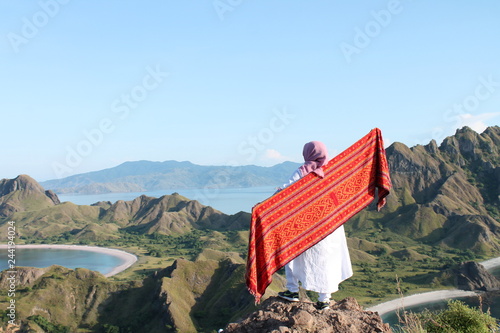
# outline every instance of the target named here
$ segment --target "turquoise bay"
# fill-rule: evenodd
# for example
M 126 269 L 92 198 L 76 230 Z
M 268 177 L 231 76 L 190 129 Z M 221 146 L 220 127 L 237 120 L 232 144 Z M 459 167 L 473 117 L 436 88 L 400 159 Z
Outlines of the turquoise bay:
M 81 195 L 75 194 L 59 195 L 61 202 L 69 201 L 79 205 L 89 205 L 101 201 L 109 201 L 113 203 L 119 200 L 129 201 L 143 195 L 158 197 L 176 192 L 192 200 L 197 200 L 202 204 L 210 206 L 227 214 L 234 214 L 240 211 L 251 212 L 252 207 L 257 203 L 264 200 L 273 194 L 275 190 L 271 185 L 267 187 L 241 188 L 227 189 L 208 188 L 204 189 L 176 189 L 139 193 L 112 193 L 93 195 Z M 59 265 L 72 269 L 80 267 L 100 272 L 106 275 L 127 261 L 118 256 L 105 253 L 74 249 L 55 249 L 41 248 L 33 249 L 16 247 L 15 266 L 36 267 L 40 268 L 52 265 Z M 0 249 L 0 271 L 8 268 L 8 254 L 7 249 Z
M 71 269 L 80 268 L 85 268 L 99 272 L 105 275 L 110 273 L 117 267 L 125 263 L 126 260 L 110 254 L 85 250 L 73 250 L 46 248 L 24 248 L 16 247 L 15 256 L 15 266 L 44 268 L 53 265 L 60 265 Z M 7 249 L 3 248 L 0 252 L 0 270 L 4 270 L 8 268 L 8 264 L 10 259 Z
M 204 205 L 208 205 L 227 214 L 234 214 L 240 211 L 251 212 L 252 207 L 257 203 L 264 200 L 273 194 L 275 189 L 269 186 L 267 187 L 225 189 L 177 189 L 139 193 L 112 193 L 93 195 L 59 195 L 61 202 L 69 201 L 79 205 L 89 205 L 101 201 L 109 201 L 113 203 L 119 200 L 131 201 L 143 194 L 153 197 L 159 197 L 177 192 L 189 199 L 197 200 Z M 17 246 L 15 254 L 15 265 L 19 266 L 43 268 L 53 265 L 60 265 L 71 269 L 78 268 L 85 268 L 99 272 L 104 275 L 108 274 L 120 266 L 125 264 L 127 260 L 108 253 L 78 249 L 32 248 L 21 248 Z M 8 268 L 9 252 L 3 247 L 0 251 L 0 271 Z

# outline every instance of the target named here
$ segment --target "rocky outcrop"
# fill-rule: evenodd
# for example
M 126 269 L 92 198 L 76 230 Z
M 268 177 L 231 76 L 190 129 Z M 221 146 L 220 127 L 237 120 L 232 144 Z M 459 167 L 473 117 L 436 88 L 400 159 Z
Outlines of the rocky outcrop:
M 314 332 L 351 333 L 392 332 L 388 324 L 383 323 L 382 319 L 376 312 L 366 311 L 359 305 L 355 299 L 350 297 L 335 303 L 332 302 L 330 309 L 321 310 L 317 310 L 312 302 L 296 302 L 296 303 L 284 301 L 276 297 L 271 297 L 262 303 L 261 309 L 249 315 L 238 323 L 234 323 L 230 324 L 224 329 L 223 333 L 242 333 L 265 332 L 288 333 L 310 333 Z
M 45 268 L 20 267 L 19 267 L 16 267 L 16 272 L 15 276 L 16 280 L 16 286 L 31 287 L 35 283 L 37 279 L 44 275 L 50 268 L 49 267 Z M 11 280 L 9 280 L 10 274 L 6 271 L 0 275 L 0 288 L 3 290 L 8 290 L 9 285 L 11 284 Z
M 456 283 L 458 289 L 465 290 L 476 291 L 474 290 L 483 291 L 491 291 L 500 290 L 500 281 L 494 276 L 487 271 L 481 264 L 474 262 L 466 262 L 461 264 L 457 271 Z
M 26 175 L 20 175 L 13 179 L 0 179 L 0 218 L 9 216 L 17 212 L 22 211 L 37 210 L 53 206 L 59 204 L 60 202 L 56 194 L 51 191 L 45 191 L 41 185 L 32 178 Z
M 401 143 L 396 142 L 386 149 L 393 188 L 382 217 L 373 207 L 371 212 L 359 214 L 346 224 L 346 229 L 351 237 L 361 237 L 364 231 L 375 227 L 372 221 L 377 220 L 377 228 L 383 228 L 404 236 L 433 246 L 438 245 L 460 249 L 467 249 L 483 255 L 496 255 L 500 249 L 499 243 L 493 240 L 500 238 L 500 221 L 498 217 L 500 210 L 500 127 L 494 126 L 479 134 L 467 127 L 457 130 L 456 134 L 445 139 L 440 146 L 433 140 L 426 146 L 419 145 L 410 148 Z
M 4 179 L 0 180 L 0 196 L 4 196 L 13 192 L 18 191 L 40 192 L 44 192 L 43 187 L 39 184 L 32 178 L 26 175 L 20 175 L 13 179 Z
M 45 193 L 47 197 L 51 199 L 54 204 L 57 205 L 61 203 L 57 195 L 51 190 L 46 190 Z

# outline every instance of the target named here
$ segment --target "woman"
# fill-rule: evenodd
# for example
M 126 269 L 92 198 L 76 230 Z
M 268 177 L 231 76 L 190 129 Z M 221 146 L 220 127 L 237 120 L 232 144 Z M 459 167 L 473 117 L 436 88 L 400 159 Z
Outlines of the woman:
M 317 309 L 329 309 L 331 293 L 338 291 L 338 284 L 353 275 L 344 229 L 342 225 L 338 229 L 318 243 L 301 254 L 285 266 L 285 270 L 287 283 L 287 291 L 278 293 L 278 296 L 289 301 L 299 301 L 299 281 L 304 289 L 318 292 L 319 295 L 317 305 Z M 312 171 L 322 177 L 325 176 L 321 168 L 327 161 L 327 151 L 326 146 L 322 143 L 315 140 L 304 145 L 303 154 L 305 163 L 294 172 L 287 184 L 283 185 L 283 188 L 291 184 Z

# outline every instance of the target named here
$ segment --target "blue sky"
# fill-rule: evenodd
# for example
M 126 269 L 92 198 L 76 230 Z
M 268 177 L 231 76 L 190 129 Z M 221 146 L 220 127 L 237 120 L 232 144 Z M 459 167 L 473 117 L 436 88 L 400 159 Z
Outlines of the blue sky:
M 0 178 L 12 178 L 24 172 L 40 181 L 112 167 L 126 161 L 147 160 L 187 160 L 204 165 L 272 165 L 288 160 L 300 162 L 302 146 L 306 141 L 321 140 L 328 146 L 332 157 L 377 126 L 382 130 L 387 145 L 397 140 L 409 146 L 428 143 L 432 138 L 440 142 L 465 124 L 480 132 L 487 126 L 500 125 L 500 46 L 498 42 L 500 3 L 496 1 L 373 1 L 282 1 L 264 0 L 132 1 L 60 0 L 14 1 L 0 0 L 0 109 L 2 113 L 2 162 L 0 166 Z

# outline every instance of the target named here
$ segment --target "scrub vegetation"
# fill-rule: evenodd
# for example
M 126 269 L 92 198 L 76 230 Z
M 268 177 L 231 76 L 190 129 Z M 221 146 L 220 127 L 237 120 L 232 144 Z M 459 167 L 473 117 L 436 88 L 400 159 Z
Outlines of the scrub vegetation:
M 157 198 L 141 196 L 131 201 L 99 202 L 90 206 L 61 203 L 55 194 L 42 188 L 36 181 L 23 174 L 15 179 L 0 181 L 0 233 L 7 234 L 8 221 L 16 221 L 16 244 L 77 244 L 119 248 L 139 256 L 138 262 L 126 271 L 107 279 L 98 273 L 78 269 L 74 271 L 55 266 L 48 269 L 26 269 L 16 295 L 19 319 L 28 327 L 50 326 L 52 330 L 63 330 L 68 326 L 71 332 L 161 332 L 165 331 L 210 332 L 256 308 L 245 287 L 244 278 L 250 214 L 245 212 L 228 215 L 175 193 Z M 500 256 L 500 197 L 500 127 L 491 127 L 480 135 L 467 128 L 458 131 L 456 135 L 445 139 L 439 147 L 434 141 L 425 146 L 408 147 L 396 142 L 386 149 L 393 186 L 385 207 L 379 212 L 373 207 L 368 207 L 344 224 L 355 275 L 341 284 L 339 291 L 332 296 L 337 300 L 354 296 L 363 307 L 399 297 L 396 276 L 401 279 L 399 287 L 404 296 L 413 293 L 454 287 L 454 268 L 463 261 L 477 261 Z M 271 296 L 284 288 L 282 275 L 277 274 L 266 295 Z M 10 300 L 4 288 L 0 288 L 0 309 L 5 309 Z M 5 284 L 6 276 L 2 274 L 0 284 Z

